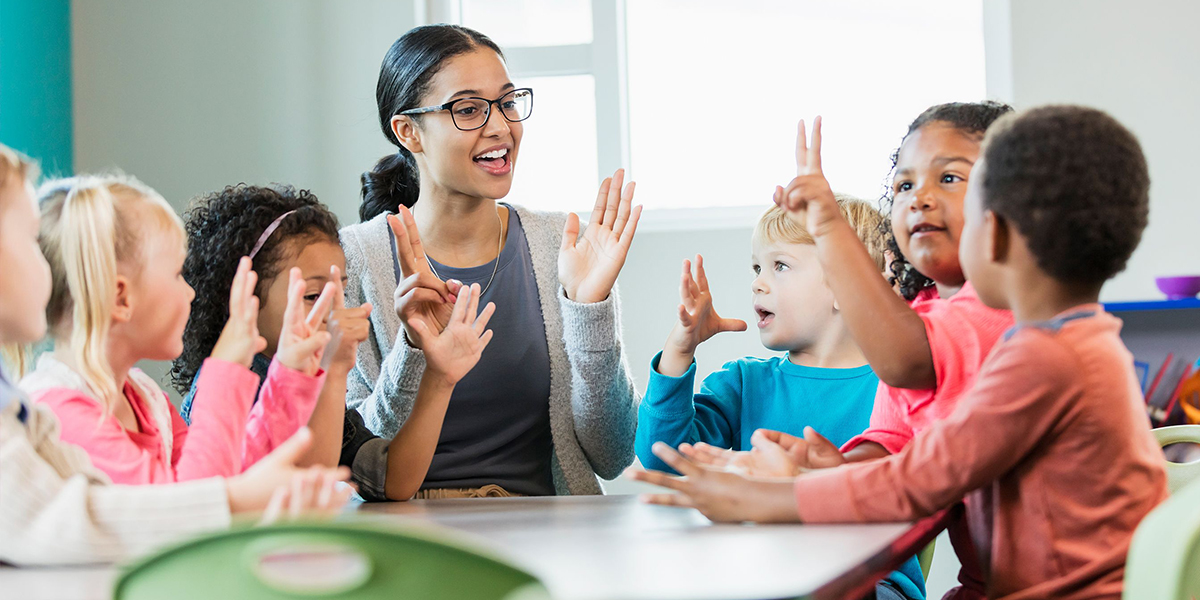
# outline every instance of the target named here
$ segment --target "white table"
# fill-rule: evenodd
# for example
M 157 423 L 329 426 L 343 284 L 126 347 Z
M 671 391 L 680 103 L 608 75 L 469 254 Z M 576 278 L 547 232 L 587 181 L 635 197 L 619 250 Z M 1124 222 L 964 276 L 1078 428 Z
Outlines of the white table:
M 714 525 L 694 510 L 640 504 L 635 495 L 571 497 L 434 500 L 353 505 L 347 510 L 360 518 L 432 523 L 465 532 L 490 549 L 539 576 L 557 599 L 737 599 L 793 597 L 817 594 L 836 598 L 855 578 L 846 574 L 885 562 L 895 565 L 894 546 L 919 547 L 913 539 L 931 540 L 945 521 L 924 521 L 919 528 L 909 524 L 837 525 Z M 116 572 L 114 567 L 71 569 L 16 569 L 0 567 L 0 597 L 18 599 L 108 599 Z

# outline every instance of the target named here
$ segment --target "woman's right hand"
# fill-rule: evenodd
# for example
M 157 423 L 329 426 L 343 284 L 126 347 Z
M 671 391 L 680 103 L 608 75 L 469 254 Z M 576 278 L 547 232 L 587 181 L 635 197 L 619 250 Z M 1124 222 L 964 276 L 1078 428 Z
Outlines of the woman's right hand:
M 402 280 L 398 285 L 394 295 L 395 311 L 403 324 L 406 337 L 410 345 L 419 349 L 421 343 L 412 322 L 418 319 L 436 334 L 440 334 L 449 322 L 456 298 L 463 285 L 455 280 L 442 281 L 432 272 L 425 254 L 415 222 L 410 211 L 401 205 L 398 215 L 388 215 L 387 220 L 397 245 Z

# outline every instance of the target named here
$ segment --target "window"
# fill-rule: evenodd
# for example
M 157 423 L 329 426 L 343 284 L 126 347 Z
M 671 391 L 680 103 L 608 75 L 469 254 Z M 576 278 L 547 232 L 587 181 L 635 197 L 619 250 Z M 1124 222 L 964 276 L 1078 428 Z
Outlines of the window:
M 982 3 L 953 0 L 827 2 L 778 0 L 738 3 L 715 0 L 642 0 L 627 3 L 629 100 L 632 166 L 638 181 L 638 195 L 648 209 L 754 206 L 743 218 L 753 220 L 769 202 L 775 185 L 785 185 L 795 175 L 794 154 L 797 120 L 822 114 L 824 139 L 823 166 L 834 189 L 869 199 L 880 197 L 892 154 L 912 119 L 931 104 L 955 100 L 978 100 L 985 97 Z
M 824 167 L 834 189 L 872 200 L 881 196 L 892 154 L 913 117 L 932 104 L 956 100 L 977 100 L 985 97 L 982 0 L 944 0 L 821 2 L 814 0 L 761 0 L 750 3 L 725 0 L 527 0 L 500 2 L 486 0 L 425 0 L 426 22 L 460 22 L 486 33 L 504 48 L 515 83 L 536 89 L 534 116 L 527 122 L 517 177 L 509 200 L 535 208 L 588 212 L 599 180 L 624 165 L 638 184 L 637 201 L 646 205 L 644 225 L 650 228 L 724 227 L 751 224 L 768 202 L 774 186 L 785 184 L 793 177 L 796 121 L 824 115 Z

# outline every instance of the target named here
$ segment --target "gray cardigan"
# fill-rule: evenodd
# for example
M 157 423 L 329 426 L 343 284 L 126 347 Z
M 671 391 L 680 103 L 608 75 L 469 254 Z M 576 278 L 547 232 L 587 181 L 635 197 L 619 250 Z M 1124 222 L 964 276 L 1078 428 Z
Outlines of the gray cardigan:
M 548 343 L 551 373 L 549 407 L 553 446 L 551 462 L 557 494 L 599 494 L 604 492 L 596 476 L 612 480 L 632 463 L 639 397 L 630 375 L 621 342 L 618 294 L 615 286 L 608 299 L 594 304 L 579 304 L 567 298 L 558 280 L 557 260 L 566 214 L 532 211 L 515 207 L 528 241 Z M 394 294 L 397 284 L 391 250 L 392 234 L 383 214 L 372 219 L 340 230 L 349 281 L 345 290 L 347 306 L 373 303 L 370 337 L 359 347 L 357 362 L 348 379 L 347 406 L 360 412 L 369 428 L 381 437 L 392 438 L 410 414 L 425 364 L 424 352 L 409 345 L 404 335 L 399 335 L 402 324 L 394 309 Z M 492 344 L 504 344 L 504 340 L 494 339 Z

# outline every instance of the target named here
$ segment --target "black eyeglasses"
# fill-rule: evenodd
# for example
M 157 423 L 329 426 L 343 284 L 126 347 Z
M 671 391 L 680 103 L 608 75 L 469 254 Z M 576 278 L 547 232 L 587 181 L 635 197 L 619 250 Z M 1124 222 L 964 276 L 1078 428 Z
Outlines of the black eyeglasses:
M 531 117 L 533 102 L 533 90 L 529 88 L 517 88 L 492 101 L 477 97 L 460 98 L 441 105 L 410 109 L 397 113 L 401 115 L 415 115 L 448 110 L 456 127 L 464 132 L 482 128 L 489 118 L 491 106 L 495 104 L 500 107 L 501 114 L 510 122 L 519 122 Z

